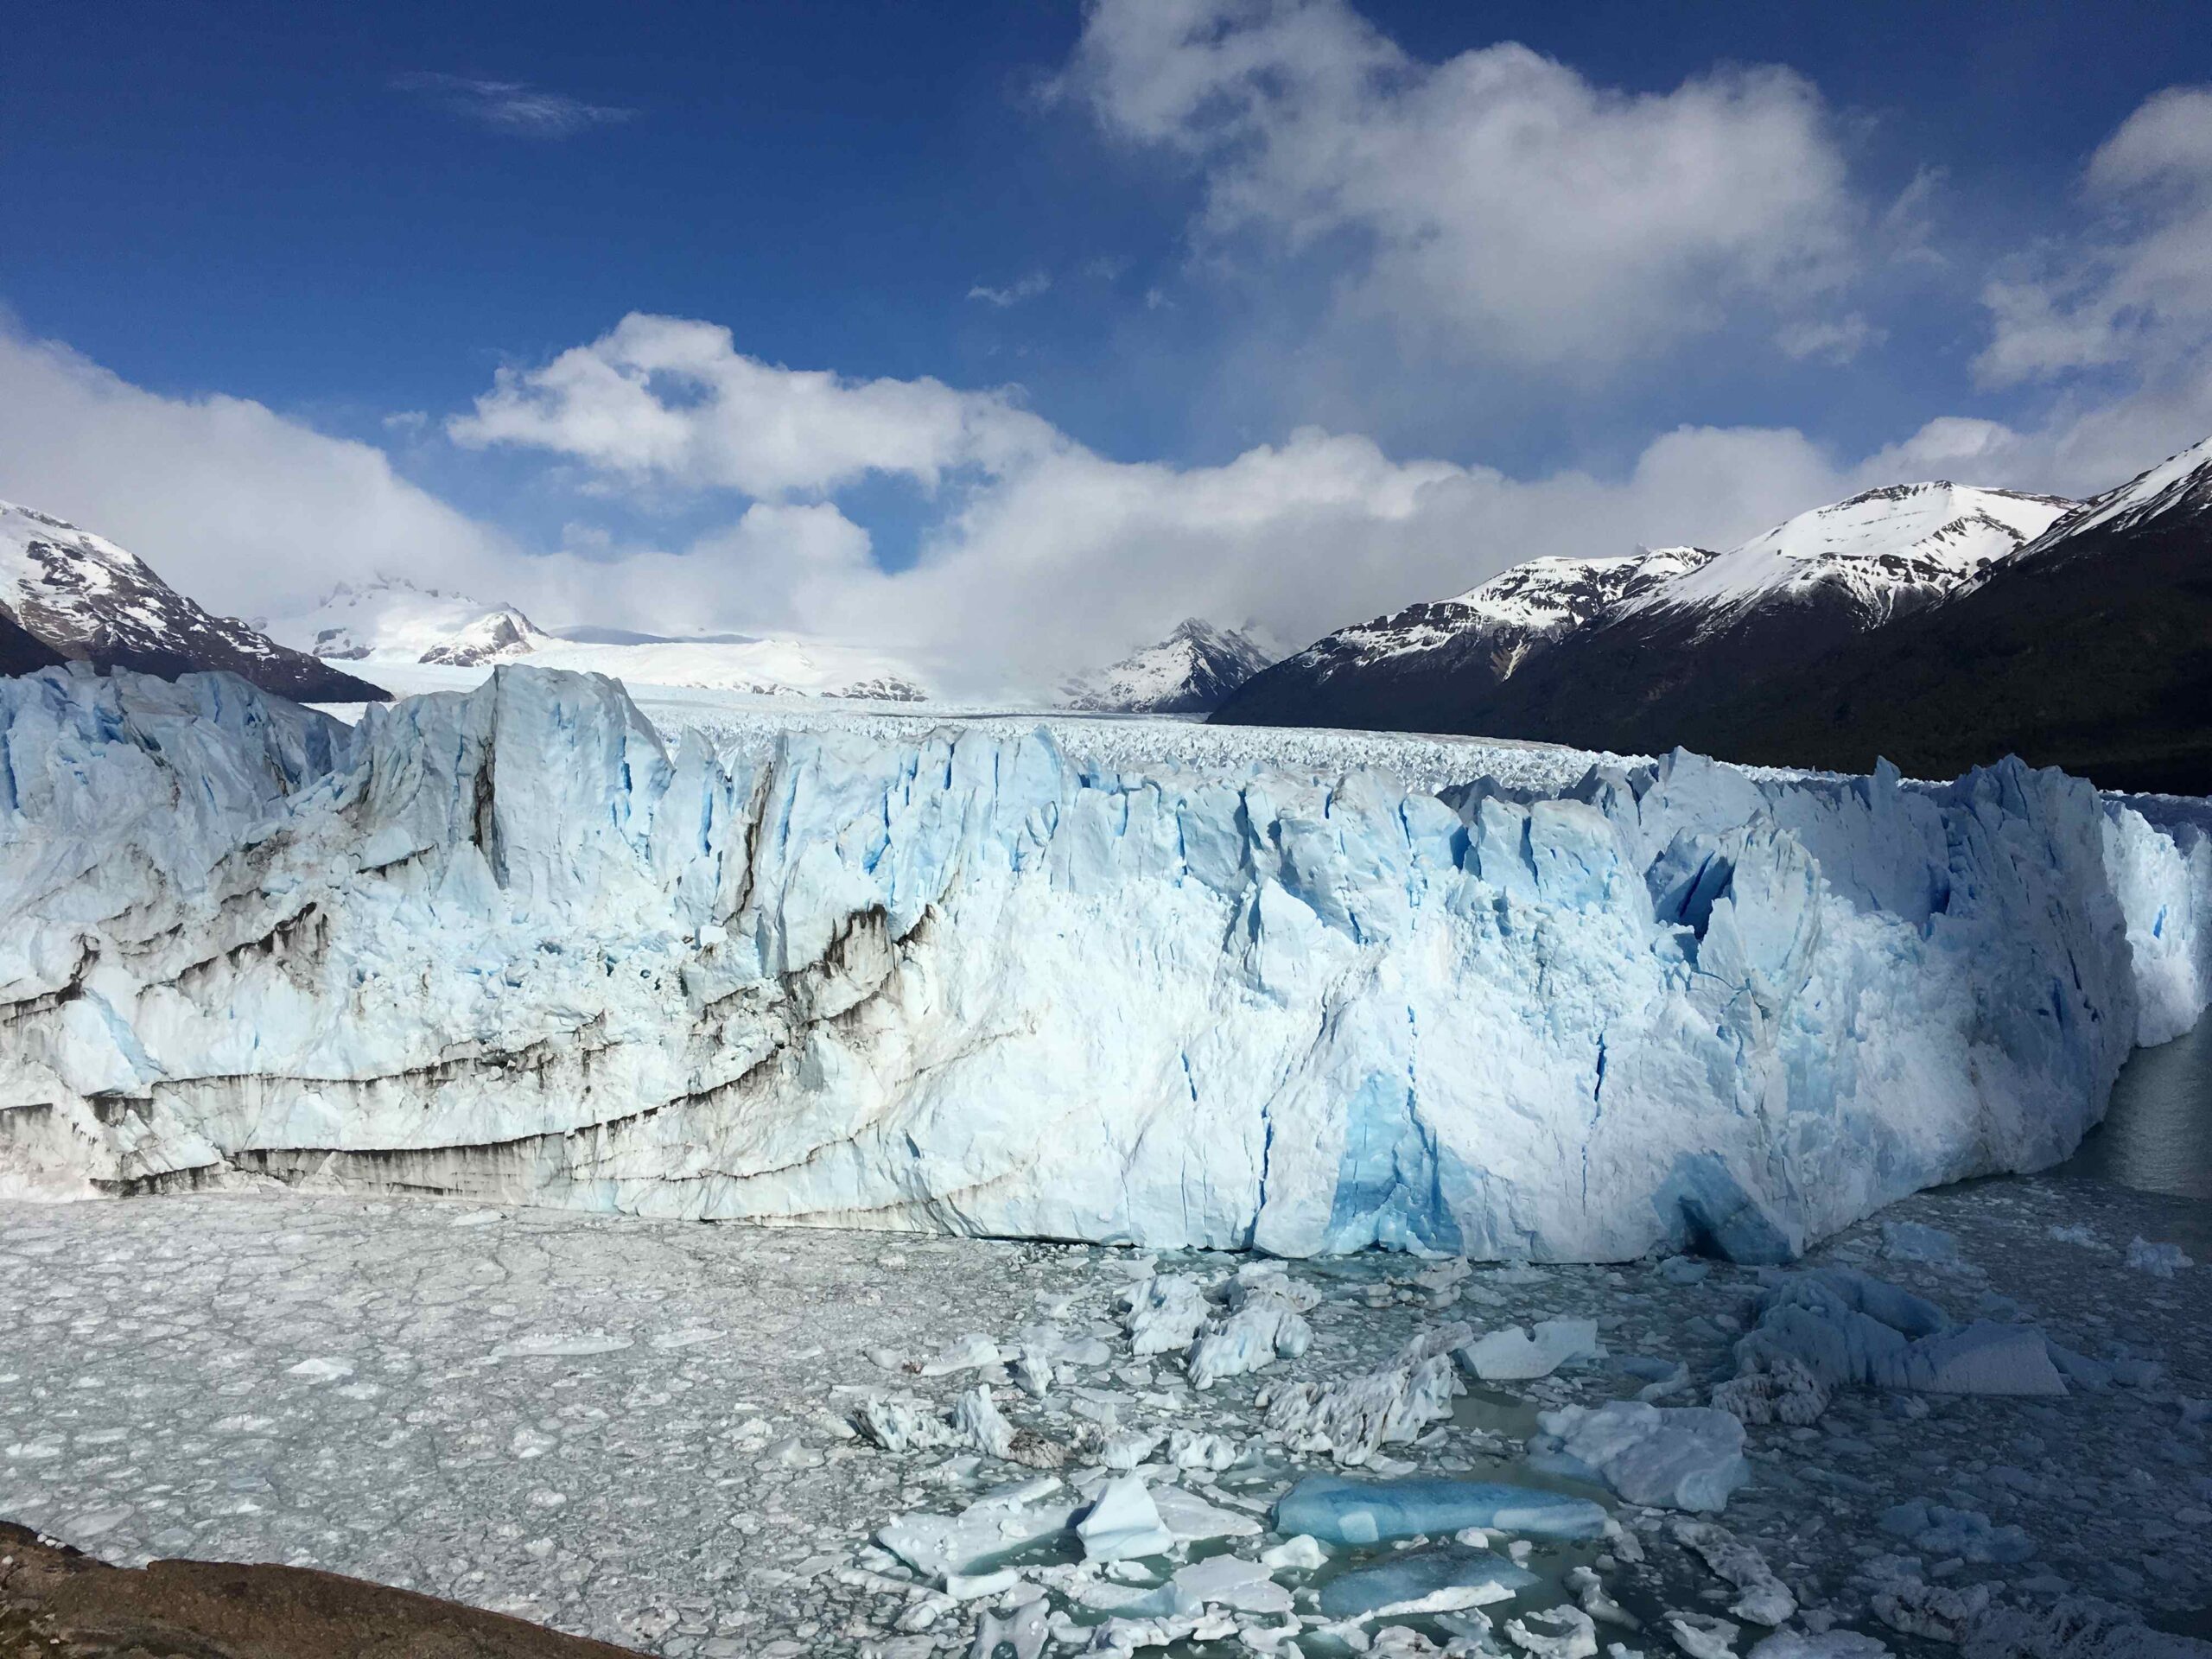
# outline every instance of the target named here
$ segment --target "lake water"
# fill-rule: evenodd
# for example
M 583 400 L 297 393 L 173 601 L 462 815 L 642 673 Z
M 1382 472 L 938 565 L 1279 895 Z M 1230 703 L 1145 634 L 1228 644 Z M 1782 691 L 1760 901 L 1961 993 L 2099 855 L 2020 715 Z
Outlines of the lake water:
M 2212 1017 L 2207 1017 L 2190 1033 L 2159 1047 L 2138 1051 L 2126 1064 L 2116 1083 L 2106 1121 L 2085 1140 L 2075 1156 L 2049 1173 L 2105 1180 L 2143 1191 L 2198 1200 L 2212 1200 Z

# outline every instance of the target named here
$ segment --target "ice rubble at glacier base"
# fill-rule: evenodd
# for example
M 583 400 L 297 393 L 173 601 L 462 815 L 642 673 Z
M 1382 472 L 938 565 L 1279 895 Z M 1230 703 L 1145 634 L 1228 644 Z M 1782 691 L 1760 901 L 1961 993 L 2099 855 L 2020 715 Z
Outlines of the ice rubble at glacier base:
M 2202 1225 L 2184 1205 L 2079 1181 L 2030 1180 L 1906 1199 L 1904 1218 L 1947 1230 L 1956 1247 L 1940 1261 L 1904 1252 L 1893 1218 L 1852 1227 L 1796 1268 L 1509 1267 L 1458 1271 L 1386 1253 L 1291 1264 L 1285 1274 L 1313 1330 L 1308 1351 L 1198 1389 L 1186 1350 L 1135 1356 L 1121 1304 L 1155 1273 L 1205 1287 L 1211 1320 L 1227 1319 L 1240 1257 L 844 1231 L 694 1227 L 591 1215 L 292 1192 L 58 1206 L 0 1202 L 0 1297 L 22 1314 L 0 1333 L 0 1511 L 124 1562 L 164 1553 L 316 1564 L 505 1610 L 677 1659 L 1108 1651 L 1184 1632 L 1192 1655 L 1432 1654 L 1452 1644 L 1535 1659 L 1585 1633 L 1652 1659 L 1716 1641 L 1742 1659 L 1875 1659 L 1957 1641 L 1966 1659 L 2204 1659 L 2208 1650 L 2142 1623 L 2212 1613 L 2212 1342 L 2194 1266 L 2164 1280 L 2127 1262 L 2127 1239 Z M 1895 1283 L 1942 1326 L 2000 1321 L 2104 1370 L 2062 1395 L 1948 1394 L 1847 1383 L 1811 1424 L 1746 1423 L 1743 1482 L 1717 1516 L 1646 1507 L 1548 1468 L 1560 1415 L 1633 1400 L 1654 1373 L 1690 1378 L 1661 1408 L 1694 1408 L 1756 1348 L 1746 1341 L 1791 1286 L 1834 1274 Z M 1378 1464 L 1298 1452 L 1269 1430 L 1265 1399 L 1297 1382 L 1338 1389 L 1392 1356 L 1551 1317 L 1594 1320 L 1604 1348 L 1544 1377 L 1469 1389 Z M 1325 1527 L 1349 1543 L 1285 1535 L 1294 1494 L 1342 1474 L 1368 1492 L 1417 1477 L 1432 1494 L 1473 1482 L 1484 1532 L 1400 1537 L 1395 1525 Z M 883 1449 L 857 1427 L 868 1402 L 898 1394 L 950 1423 L 980 1388 L 1028 1442 L 1066 1450 L 1055 1468 L 950 1444 Z M 1085 1560 L 1087 1511 L 1113 1489 L 1150 1554 Z M 1049 1350 L 1063 1361 L 1042 1399 L 1015 1385 L 1014 1357 Z M 1122 1437 L 1145 1448 L 1123 1468 L 1098 1460 Z M 1232 1459 L 1186 1454 L 1201 1441 L 1226 1442 Z
M 668 745 L 612 681 L 504 668 L 482 690 L 372 709 L 353 733 L 216 676 L 170 683 L 52 671 L 1 684 L 0 995 L 8 1025 L 3 1166 L 19 1190 L 144 1192 L 256 1178 L 635 1212 L 1325 1254 L 1381 1243 L 1490 1259 L 1627 1260 L 1675 1243 L 1774 1261 L 1921 1186 L 2056 1160 L 2094 1121 L 2133 1041 L 2186 1029 L 2212 981 L 2212 853 L 2196 830 L 2161 830 L 2075 781 L 2008 764 L 1945 787 L 1760 776 L 1682 756 L 1525 783 L 1527 753 L 1468 747 L 1465 778 L 1440 796 L 1359 767 L 1353 742 L 1328 772 L 1103 764 L 1046 731 L 931 730 L 905 742 L 834 725 L 716 746 L 693 732 Z

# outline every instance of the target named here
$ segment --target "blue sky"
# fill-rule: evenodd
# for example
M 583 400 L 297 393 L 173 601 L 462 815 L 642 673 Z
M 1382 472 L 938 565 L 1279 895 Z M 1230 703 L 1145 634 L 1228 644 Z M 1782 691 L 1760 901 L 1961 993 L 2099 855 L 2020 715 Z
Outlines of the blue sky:
M 0 186 L 14 234 L 0 280 L 15 351 L 0 360 L 0 491 L 92 519 L 216 601 L 244 609 L 365 568 L 460 569 L 552 607 L 660 621 L 671 583 L 697 624 L 887 635 L 919 652 L 971 653 L 1077 585 L 1102 596 L 1085 625 L 1034 656 L 1111 648 L 1196 607 L 1292 635 L 1469 582 L 1529 552 L 1624 552 L 1634 540 L 1732 536 L 1886 467 L 1973 461 L 1990 481 L 2082 491 L 2212 424 L 2202 362 L 2212 238 L 2212 24 L 2195 5 L 2037 6 L 1461 5 L 1200 0 L 961 6 L 49 4 L 33 0 L 11 20 Z M 715 437 L 647 454 L 594 435 L 619 413 L 529 378 L 637 315 L 727 328 L 727 355 L 608 371 L 652 386 L 656 419 L 725 399 L 732 361 L 945 390 L 969 403 L 877 417 L 861 401 L 807 427 L 838 459 L 764 471 L 737 455 L 805 386 L 754 387 Z M 163 455 L 99 454 L 122 400 Z M 477 411 L 503 372 L 516 379 L 498 421 Z

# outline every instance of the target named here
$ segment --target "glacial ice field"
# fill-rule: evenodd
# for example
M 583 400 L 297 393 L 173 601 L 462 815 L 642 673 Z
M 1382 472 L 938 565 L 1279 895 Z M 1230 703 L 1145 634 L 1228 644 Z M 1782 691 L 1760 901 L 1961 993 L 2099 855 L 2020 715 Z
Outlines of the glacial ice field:
M 658 727 L 611 680 L 515 666 L 477 688 L 370 709 L 353 728 L 215 675 L 165 682 L 52 671 L 0 683 L 0 1178 L 18 1196 L 72 1196 L 276 1182 L 639 1213 L 1325 1255 L 1381 1244 L 1490 1259 L 1624 1261 L 1669 1245 L 1774 1262 L 1920 1187 L 2061 1160 L 2097 1118 L 2125 1055 L 2189 1028 L 2212 990 L 2212 848 L 2186 812 L 2150 819 L 2079 781 L 2008 763 L 1946 785 L 1752 773 L 1679 753 L 1650 764 L 1527 746 L 1207 728 L 1177 721 L 920 721 L 880 712 L 781 714 L 699 700 Z

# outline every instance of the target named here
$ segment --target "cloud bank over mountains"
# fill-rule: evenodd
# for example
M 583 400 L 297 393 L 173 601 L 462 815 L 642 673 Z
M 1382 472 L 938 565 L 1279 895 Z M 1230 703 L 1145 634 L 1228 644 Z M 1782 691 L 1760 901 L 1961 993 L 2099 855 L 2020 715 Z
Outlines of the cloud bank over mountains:
M 2173 88 L 2146 101 L 2089 158 L 2038 247 L 1987 272 L 1964 405 L 2012 410 L 2018 423 L 1944 410 L 1866 453 L 1773 421 L 1660 429 L 1611 465 L 1504 471 L 1472 458 L 1392 454 L 1362 432 L 1284 424 L 1210 460 L 1109 455 L 1078 441 L 1014 385 L 974 387 L 772 363 L 721 321 L 632 312 L 596 338 L 498 369 L 478 397 L 412 440 L 439 446 L 442 468 L 518 468 L 569 526 L 552 547 L 461 512 L 406 477 L 386 451 L 236 397 L 173 397 L 134 385 L 64 346 L 0 325 L 0 492 L 112 535 L 208 605 L 247 615 L 378 571 L 514 601 L 540 618 L 669 632 L 787 630 L 895 647 L 976 692 L 1052 684 L 1072 663 L 1106 660 L 1194 614 L 1303 642 L 1351 618 L 1462 589 L 1520 560 L 1686 541 L 1719 546 L 1865 486 L 1929 477 L 2076 494 L 2212 431 L 2212 88 Z M 1049 93 L 1137 159 L 1197 184 L 1188 257 L 1233 265 L 1246 283 L 1322 263 L 1332 321 L 1391 330 L 1445 365 L 1502 365 L 1592 384 L 1658 375 L 1713 329 L 1756 319 L 1775 361 L 1840 372 L 1887 327 L 1864 285 L 1869 269 L 1933 234 L 1917 207 L 1884 201 L 1855 177 L 1838 115 L 1804 78 L 1783 69 L 1720 68 L 1662 94 L 1624 94 L 1516 45 L 1420 60 L 1337 0 L 1101 0 Z M 887 487 L 907 505 L 912 546 L 887 561 L 878 516 Z

